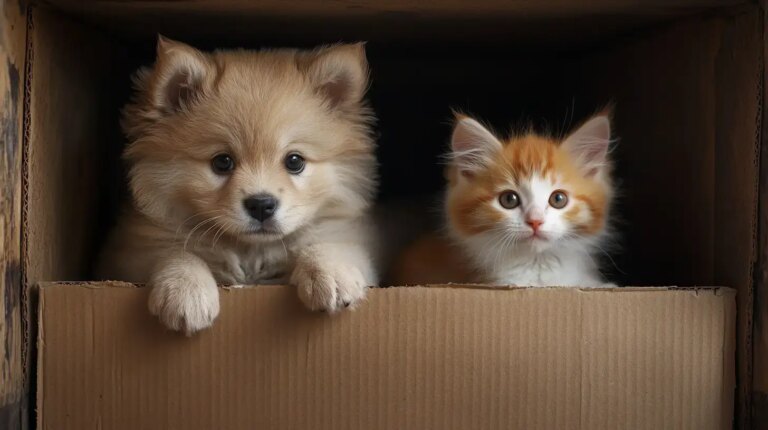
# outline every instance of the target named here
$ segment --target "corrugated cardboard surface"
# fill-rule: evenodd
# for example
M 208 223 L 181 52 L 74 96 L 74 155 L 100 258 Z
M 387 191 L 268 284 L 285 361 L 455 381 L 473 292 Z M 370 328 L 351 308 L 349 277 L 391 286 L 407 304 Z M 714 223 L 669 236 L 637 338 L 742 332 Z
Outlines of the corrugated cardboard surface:
M 0 6 L 0 93 L 0 172 L 0 428 L 10 428 L 21 429 L 26 423 L 26 419 L 29 391 L 27 368 L 28 361 L 25 320 L 27 315 L 22 284 L 21 255 L 22 182 L 24 90 L 26 20 L 24 2 L 3 2 Z
M 255 428 L 326 429 L 684 429 L 725 429 L 731 426 L 734 387 L 733 344 L 735 305 L 733 289 L 670 290 L 656 289 L 581 290 L 575 289 L 503 289 L 423 287 L 374 289 L 359 309 L 333 316 L 305 312 L 292 288 L 275 286 L 222 290 L 222 313 L 212 329 L 190 338 L 166 331 L 146 311 L 147 290 L 123 284 L 47 284 L 41 288 L 40 315 L 38 410 L 40 428 L 47 429 L 251 429 Z
M 115 93 L 114 84 L 125 77 L 112 74 L 112 63 L 117 61 L 119 49 L 68 19 L 39 9 L 32 9 L 33 27 L 30 36 L 30 49 L 34 49 L 27 79 L 30 87 L 27 160 L 28 178 L 25 193 L 25 219 L 24 268 L 26 276 L 32 283 L 42 280 L 80 280 L 90 268 L 95 254 L 94 237 L 98 232 L 99 199 L 100 185 L 108 178 L 106 170 L 108 149 L 119 142 L 108 130 L 117 126 L 117 109 L 109 104 L 109 97 L 94 97 L 94 95 Z
M 758 247 L 759 253 L 755 270 L 755 280 L 754 295 L 755 306 L 753 344 L 753 364 L 754 370 L 752 400 L 753 425 L 755 429 L 763 429 L 768 428 L 768 134 L 763 130 L 761 136 L 762 142 L 760 168 L 759 200 L 758 233 Z M 768 109 L 763 108 L 762 113 L 762 131 L 768 124 Z M 768 44 L 763 43 L 763 50 L 764 72 L 768 59 Z M 768 40 L 768 26 L 763 25 L 763 41 Z M 763 100 L 768 100 L 768 86 L 763 85 Z
M 614 156 L 618 159 L 617 175 L 621 178 L 619 215 L 623 222 L 619 227 L 625 248 L 615 260 L 632 282 L 655 285 L 660 283 L 682 285 L 727 285 L 737 289 L 739 314 L 737 324 L 739 393 L 737 414 L 740 424 L 748 426 L 748 410 L 751 379 L 753 269 L 756 258 L 758 151 L 760 145 L 763 73 L 762 53 L 764 12 L 757 6 L 737 12 L 682 22 L 586 57 L 581 74 L 588 76 L 576 100 L 616 100 L 615 126 L 620 139 Z M 729 205 L 721 204 L 724 195 L 728 195 Z

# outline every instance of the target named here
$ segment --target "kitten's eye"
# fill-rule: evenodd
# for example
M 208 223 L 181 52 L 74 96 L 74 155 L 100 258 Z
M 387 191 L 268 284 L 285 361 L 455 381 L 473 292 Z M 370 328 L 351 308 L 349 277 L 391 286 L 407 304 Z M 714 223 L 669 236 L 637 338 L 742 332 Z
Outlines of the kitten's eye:
M 568 202 L 568 197 L 565 192 L 561 190 L 557 190 L 552 193 L 549 199 L 549 203 L 553 208 L 560 209 L 564 208 Z
M 234 169 L 235 165 L 233 158 L 228 154 L 217 154 L 211 161 L 211 165 L 214 172 L 221 175 L 230 173 Z
M 519 196 L 516 192 L 512 191 L 506 191 L 499 195 L 499 202 L 502 207 L 506 209 L 514 209 L 520 205 L 520 200 Z
M 292 174 L 299 174 L 304 170 L 306 163 L 305 159 L 297 153 L 291 153 L 286 156 L 284 162 L 285 166 L 288 171 Z

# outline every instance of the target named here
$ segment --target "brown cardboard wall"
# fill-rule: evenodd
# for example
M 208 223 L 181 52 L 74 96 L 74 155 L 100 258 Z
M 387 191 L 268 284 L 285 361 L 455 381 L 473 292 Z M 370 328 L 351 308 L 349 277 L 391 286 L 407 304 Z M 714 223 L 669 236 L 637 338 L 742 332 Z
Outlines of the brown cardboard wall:
M 625 238 L 626 258 L 623 264 L 641 283 L 658 283 L 662 278 L 683 284 L 708 283 L 715 279 L 714 238 L 718 227 L 715 222 L 716 153 L 716 64 L 722 36 L 722 23 L 716 19 L 693 20 L 647 33 L 642 37 L 616 44 L 611 48 L 586 57 L 577 72 L 584 83 L 577 97 L 587 100 L 584 105 L 611 98 L 616 102 L 615 127 L 618 141 L 613 154 L 617 162 L 616 175 L 621 179 L 619 200 L 620 232 Z M 742 219 L 748 223 L 752 215 L 748 214 Z
M 724 19 L 722 40 L 716 63 L 716 126 L 715 166 L 716 184 L 714 195 L 717 202 L 715 212 L 714 284 L 732 286 L 738 290 L 737 351 L 739 416 L 746 427 L 750 426 L 750 406 L 752 387 L 752 348 L 754 299 L 753 269 L 757 256 L 757 245 L 759 162 L 763 105 L 762 90 L 764 84 L 762 50 L 763 43 L 762 28 L 764 18 L 762 10 L 756 8 L 754 12 Z M 749 222 L 733 222 L 733 213 L 747 214 Z M 728 204 L 718 204 L 724 196 Z
M 623 254 L 616 259 L 627 280 L 640 284 L 727 285 L 739 290 L 739 422 L 745 425 L 750 376 L 751 290 L 756 202 L 756 137 L 760 128 L 762 69 L 760 52 L 763 11 L 755 6 L 666 24 L 617 39 L 613 30 L 596 39 L 603 48 L 539 56 L 540 62 L 521 61 L 513 47 L 536 40 L 532 33 L 518 41 L 512 32 L 493 34 L 477 30 L 491 21 L 456 20 L 456 3 L 429 3 L 419 10 L 399 5 L 414 22 L 458 22 L 477 31 L 463 43 L 483 45 L 484 37 L 493 38 L 493 49 L 471 51 L 467 57 L 456 57 L 442 46 L 459 32 L 431 33 L 423 27 L 409 26 L 410 36 L 426 49 L 419 70 L 429 72 L 454 67 L 433 79 L 450 91 L 450 83 L 467 77 L 472 54 L 478 57 L 474 66 L 499 66 L 485 76 L 487 87 L 524 87 L 527 91 L 507 92 L 510 110 L 551 103 L 559 113 L 573 90 L 581 111 L 613 99 L 618 103 L 617 115 L 619 174 L 622 180 L 622 229 L 626 235 Z M 274 2 L 243 3 L 221 2 L 168 3 L 98 2 L 85 22 L 41 8 L 35 11 L 34 62 L 31 71 L 29 169 L 25 266 L 29 281 L 83 279 L 87 275 L 100 236 L 93 226 L 105 223 L 92 197 L 107 177 L 103 161 L 106 152 L 119 148 L 113 93 L 126 90 L 127 69 L 113 70 L 112 61 L 150 46 L 149 33 L 187 20 L 208 18 L 207 8 L 226 8 L 227 13 L 213 14 L 217 25 L 184 29 L 211 44 L 229 30 L 226 23 L 237 23 L 237 7 L 246 8 L 253 17 L 271 15 L 291 22 L 294 13 L 321 24 L 310 1 L 282 6 Z M 359 34 L 372 34 L 390 49 L 410 45 L 380 23 L 392 20 L 390 5 L 377 6 L 362 1 L 360 15 L 340 3 L 327 10 L 347 26 L 326 26 L 350 39 Z M 562 12 L 582 17 L 603 7 L 621 9 L 624 18 L 639 17 L 652 8 L 628 2 L 595 3 L 561 1 Z M 528 12 L 542 13 L 532 1 L 505 5 L 493 1 L 483 3 L 484 13 L 503 6 L 514 19 L 526 21 Z M 678 6 L 733 4 L 729 1 L 702 2 L 680 1 L 653 9 L 670 17 L 682 13 Z M 436 155 L 443 149 L 444 135 L 432 133 L 417 141 Z M 384 77 L 381 93 L 390 106 L 400 102 L 391 90 L 401 81 Z M 433 109 L 437 103 L 448 112 L 444 99 L 423 97 L 408 104 Z M 398 79 L 406 80 L 398 68 L 409 62 L 395 60 L 387 63 Z M 624 408 L 641 391 L 623 393 L 617 408 Z M 414 143 L 401 138 L 387 150 L 397 152 Z M 80 2 L 53 1 L 54 5 L 80 11 Z M 609 399 L 603 390 L 584 392 L 596 399 Z M 414 117 L 408 127 L 425 127 L 423 117 Z M 482 116 L 501 115 L 492 102 Z M 121 23 L 114 29 L 98 30 L 91 26 L 97 17 L 102 28 Z M 554 40 L 577 35 L 563 29 Z M 302 42 L 322 33 L 317 27 Z M 524 71 L 514 71 L 514 62 L 523 63 Z M 402 127 L 402 123 L 390 121 L 385 127 Z M 237 31 L 256 31 L 240 24 Z M 128 39 L 128 50 L 118 41 Z M 286 25 L 271 28 L 285 32 Z M 285 33 L 277 39 L 292 40 Z M 138 25 L 150 21 L 155 27 Z M 417 165 L 408 172 L 420 172 Z
M 184 6 L 172 1 L 156 1 L 149 4 L 133 4 L 115 0 L 107 1 L 91 6 L 92 12 L 127 15 L 142 13 L 147 15 L 160 14 L 176 14 L 185 12 L 227 14 L 235 13 L 250 17 L 259 16 L 281 15 L 326 17 L 331 16 L 359 17 L 375 14 L 398 13 L 406 14 L 410 12 L 439 17 L 471 14 L 479 16 L 501 14 L 512 16 L 530 15 L 537 16 L 565 15 L 570 17 L 601 13 L 610 14 L 640 14 L 663 13 L 674 16 L 687 11 L 747 4 L 744 0 L 648 0 L 642 3 L 631 0 L 592 0 L 588 2 L 577 0 L 550 0 L 543 2 L 536 0 L 521 0 L 511 3 L 501 0 L 478 0 L 470 10 L 463 0 L 429 0 L 418 2 L 410 0 L 391 0 L 387 2 L 368 0 L 359 1 L 354 8 L 344 2 L 320 4 L 312 0 L 302 0 L 285 3 L 279 0 L 265 0 L 258 2 L 245 2 L 241 0 L 201 0 Z M 87 6 L 75 0 L 53 0 L 48 2 L 64 8 L 84 10 Z
M 614 99 L 616 104 L 615 128 L 618 140 L 614 154 L 617 162 L 616 175 L 621 179 L 618 214 L 623 218 L 618 228 L 625 241 L 623 261 L 619 264 L 642 284 L 666 281 L 686 285 L 712 282 L 714 278 L 715 197 L 713 193 L 716 180 L 714 157 L 716 149 L 715 122 L 715 64 L 721 33 L 719 21 L 696 19 L 647 34 L 636 40 L 618 44 L 612 48 L 588 57 L 581 65 L 580 74 L 587 82 L 580 94 L 589 100 Z
M 671 282 L 687 285 L 706 283 L 731 286 L 738 290 L 739 416 L 747 426 L 751 378 L 752 267 L 756 258 L 757 180 L 757 150 L 759 146 L 762 78 L 761 33 L 762 10 L 754 8 L 731 15 L 694 21 L 652 34 L 636 43 L 624 44 L 585 62 L 584 74 L 593 74 L 585 98 L 614 96 L 617 105 L 616 127 L 620 132 L 617 153 L 620 176 L 623 180 L 620 213 L 624 218 L 626 250 L 618 264 L 632 275 L 632 280 L 644 284 Z
M 359 309 L 334 316 L 307 312 L 301 305 L 293 288 L 276 286 L 222 290 L 222 313 L 213 328 L 190 339 L 165 330 L 145 310 L 148 290 L 127 285 L 47 285 L 42 286 L 40 314 L 39 411 L 40 429 L 237 428 L 329 429 L 336 428 L 377 429 L 660 429 L 665 428 L 730 429 L 732 416 L 734 301 L 733 290 L 621 289 L 617 290 L 541 289 L 497 289 L 452 287 L 375 289 Z
M 0 428 L 14 430 L 26 428 L 29 388 L 26 371 L 25 356 L 25 313 L 22 289 L 21 252 L 22 198 L 22 159 L 24 80 L 26 37 L 27 32 L 24 2 L 0 2 Z
M 119 48 L 89 29 L 57 14 L 36 8 L 33 12 L 34 31 L 33 35 L 34 57 L 31 73 L 29 160 L 29 184 L 26 199 L 28 218 L 26 222 L 26 275 L 31 281 L 73 279 L 80 279 L 89 272 L 98 246 L 96 242 L 99 186 L 109 177 L 105 169 L 107 154 L 119 145 L 116 135 L 118 112 L 109 102 L 115 81 L 122 81 L 126 78 L 113 76 L 111 65 L 119 56 Z
M 758 242 L 759 251 L 755 274 L 755 307 L 753 341 L 753 385 L 752 406 L 753 424 L 755 429 L 763 429 L 768 428 L 768 135 L 763 131 L 761 136 L 762 140 L 759 195 Z M 763 128 L 768 124 L 768 111 L 763 108 Z M 768 97 L 768 86 L 763 86 L 763 101 Z M 764 63 L 768 58 L 768 45 L 764 45 Z M 764 39 L 768 34 L 768 26 L 763 25 Z

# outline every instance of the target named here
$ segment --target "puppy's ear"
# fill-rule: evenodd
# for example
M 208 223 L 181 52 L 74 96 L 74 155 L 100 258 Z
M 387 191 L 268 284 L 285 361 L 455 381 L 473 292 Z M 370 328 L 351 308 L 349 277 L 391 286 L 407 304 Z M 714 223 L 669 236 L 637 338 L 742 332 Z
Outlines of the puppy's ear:
M 342 44 L 321 48 L 310 54 L 305 60 L 304 65 L 306 74 L 315 91 L 327 100 L 331 108 L 345 109 L 357 105 L 364 96 L 368 83 L 368 65 L 366 57 L 364 42 L 354 44 Z
M 149 73 L 151 74 L 148 88 L 150 103 L 162 114 L 168 115 L 187 109 L 206 93 L 210 88 L 216 73 L 216 68 L 210 56 L 186 44 L 159 36 L 157 44 L 157 59 L 154 67 Z

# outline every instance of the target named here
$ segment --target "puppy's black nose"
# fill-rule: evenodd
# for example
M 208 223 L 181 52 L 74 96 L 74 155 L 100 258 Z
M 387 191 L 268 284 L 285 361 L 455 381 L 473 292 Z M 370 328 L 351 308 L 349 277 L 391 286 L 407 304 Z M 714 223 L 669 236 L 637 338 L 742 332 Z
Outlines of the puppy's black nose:
M 247 197 L 243 202 L 245 208 L 248 214 L 253 218 L 260 221 L 264 221 L 274 215 L 278 207 L 279 202 L 274 196 L 267 194 L 260 194 Z

